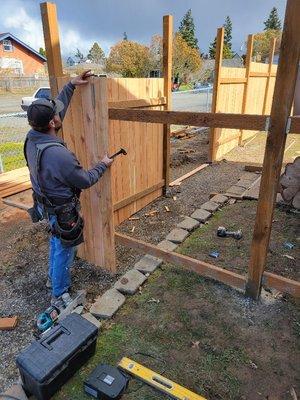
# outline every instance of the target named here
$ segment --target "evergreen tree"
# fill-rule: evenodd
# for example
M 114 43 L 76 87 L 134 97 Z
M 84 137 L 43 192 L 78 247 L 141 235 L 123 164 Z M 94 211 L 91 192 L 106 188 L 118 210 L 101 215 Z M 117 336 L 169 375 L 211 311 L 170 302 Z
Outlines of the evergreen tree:
M 198 44 L 198 40 L 195 36 L 195 26 L 193 18 L 191 9 L 190 8 L 184 16 L 180 24 L 179 31 L 179 32 L 183 38 L 191 48 L 194 48 L 199 49 Z
M 46 57 L 46 53 L 44 49 L 45 48 L 40 47 L 39 50 L 39 54 L 40 54 L 45 57 Z
M 89 51 L 87 58 L 93 62 L 98 64 L 104 61 L 105 57 L 104 51 L 101 48 L 97 42 L 95 42 Z
M 77 47 L 77 50 L 75 56 L 77 59 L 79 63 L 84 61 L 84 56 L 82 52 L 81 54 L 81 52 Z
M 223 26 L 224 28 L 224 45 L 225 43 L 230 50 L 231 50 L 232 46 L 231 39 L 232 41 L 232 24 L 231 20 L 229 16 L 227 16 L 225 20 L 225 22 Z
M 126 32 L 124 32 L 123 35 L 123 40 L 128 41 L 128 36 Z
M 273 7 L 267 20 L 263 22 L 265 26 L 264 30 L 268 30 L 270 29 L 277 30 L 281 30 L 282 28 L 281 22 L 279 18 L 277 8 L 275 7 Z

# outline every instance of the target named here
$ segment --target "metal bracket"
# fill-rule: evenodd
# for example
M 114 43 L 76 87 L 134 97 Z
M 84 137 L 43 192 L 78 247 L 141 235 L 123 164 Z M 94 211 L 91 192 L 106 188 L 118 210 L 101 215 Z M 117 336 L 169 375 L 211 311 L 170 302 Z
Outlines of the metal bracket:
M 265 131 L 268 132 L 270 127 L 271 119 L 271 118 L 269 115 L 266 119 L 265 127 Z
M 291 123 L 292 120 L 291 117 L 288 117 L 286 125 L 286 128 L 285 133 L 288 134 L 290 133 Z

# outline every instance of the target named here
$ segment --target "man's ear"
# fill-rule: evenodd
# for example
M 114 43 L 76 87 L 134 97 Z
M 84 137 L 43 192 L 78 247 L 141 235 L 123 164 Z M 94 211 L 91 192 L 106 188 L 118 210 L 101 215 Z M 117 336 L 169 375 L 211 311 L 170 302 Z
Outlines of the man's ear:
M 52 120 L 50 120 L 49 124 L 49 128 L 55 128 L 55 123 L 53 118 Z

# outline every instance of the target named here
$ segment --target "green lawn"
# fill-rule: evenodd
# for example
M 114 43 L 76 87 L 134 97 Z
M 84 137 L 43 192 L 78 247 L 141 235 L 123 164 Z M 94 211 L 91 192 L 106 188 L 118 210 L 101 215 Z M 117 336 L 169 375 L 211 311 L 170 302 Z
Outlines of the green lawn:
M 26 164 L 23 153 L 23 143 L 21 142 L 8 142 L 0 144 L 0 155 L 2 160 L 4 171 L 5 172 L 18 168 L 20 168 L 26 165 Z

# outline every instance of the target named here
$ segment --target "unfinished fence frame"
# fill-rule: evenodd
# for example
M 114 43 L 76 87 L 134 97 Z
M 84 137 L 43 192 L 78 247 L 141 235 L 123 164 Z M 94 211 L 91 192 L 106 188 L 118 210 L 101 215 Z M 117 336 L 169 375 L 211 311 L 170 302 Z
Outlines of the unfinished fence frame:
M 82 91 L 80 107 L 84 108 L 83 113 L 88 117 L 78 122 L 82 124 L 83 137 L 72 136 L 80 148 L 81 153 L 87 161 L 95 161 L 101 152 L 108 149 L 109 136 L 108 121 L 129 121 L 164 124 L 163 148 L 164 166 L 163 179 L 158 185 L 167 189 L 169 180 L 169 137 L 166 133 L 170 124 L 205 126 L 212 128 L 225 128 L 255 130 L 264 130 L 268 132 L 256 219 L 252 244 L 248 278 L 213 265 L 171 252 L 162 250 L 150 244 L 114 232 L 112 199 L 111 194 L 111 174 L 107 173 L 104 184 L 100 182 L 87 192 L 90 199 L 88 205 L 93 208 L 93 218 L 89 209 L 85 219 L 95 219 L 99 217 L 93 233 L 94 241 L 85 245 L 91 247 L 97 243 L 98 252 L 94 256 L 94 263 L 109 269 L 114 272 L 116 268 L 114 240 L 123 245 L 158 257 L 165 261 L 184 266 L 198 273 L 242 290 L 246 290 L 246 294 L 255 299 L 259 298 L 262 282 L 266 285 L 291 294 L 296 297 L 300 297 L 300 283 L 268 272 L 264 272 L 269 242 L 276 195 L 286 137 L 289 132 L 300 133 L 300 117 L 290 117 L 295 86 L 300 50 L 300 25 L 296 17 L 300 14 L 300 2 L 296 0 L 288 0 L 287 5 L 278 70 L 277 74 L 271 115 L 210 113 L 177 112 L 165 110 L 154 110 L 148 109 L 159 105 L 168 108 L 171 102 L 170 86 L 171 68 L 172 16 L 164 16 L 164 96 L 166 100 L 137 99 L 117 104 L 109 104 L 107 96 L 107 78 L 92 78 L 90 82 Z M 46 46 L 54 46 L 51 41 L 45 39 L 48 62 L 52 63 L 53 52 Z M 51 36 L 51 26 L 48 16 L 43 14 L 43 25 L 48 17 L 49 28 L 45 34 Z M 53 3 L 46 3 L 48 8 L 55 7 Z M 56 83 L 62 78 L 56 76 Z M 223 34 L 219 30 L 219 40 Z M 100 203 L 106 210 L 100 209 Z M 145 104 L 149 108 L 144 110 Z M 219 44 L 219 50 L 223 47 Z M 133 196 L 139 196 L 138 192 Z M 76 118 L 75 112 L 72 117 Z

